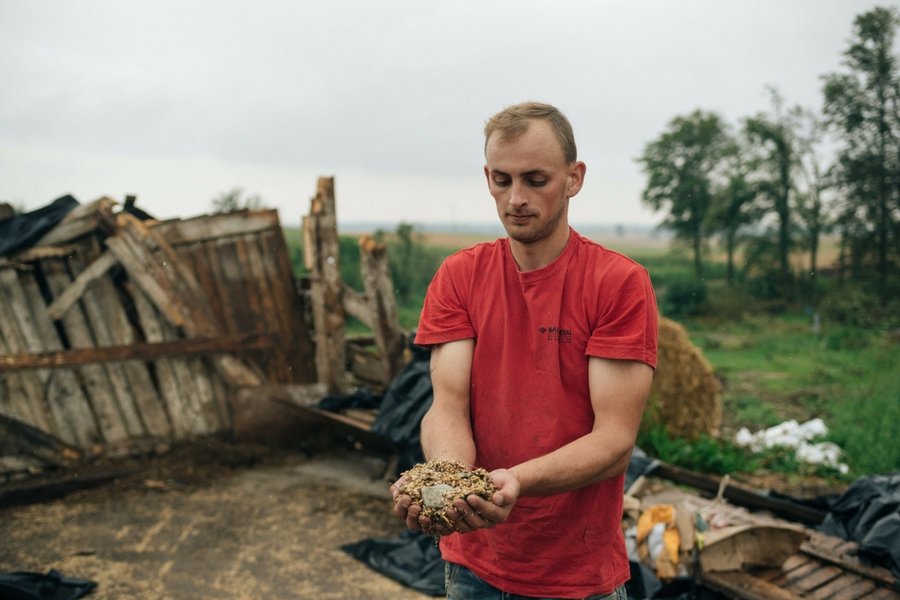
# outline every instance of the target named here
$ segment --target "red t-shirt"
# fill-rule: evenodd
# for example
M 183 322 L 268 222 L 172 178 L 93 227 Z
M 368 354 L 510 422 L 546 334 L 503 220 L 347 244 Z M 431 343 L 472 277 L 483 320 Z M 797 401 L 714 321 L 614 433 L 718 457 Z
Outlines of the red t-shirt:
M 507 468 L 550 452 L 591 431 L 594 419 L 588 388 L 588 356 L 640 361 L 656 368 L 657 308 L 648 274 L 641 265 L 572 231 L 564 252 L 546 268 L 520 273 L 505 238 L 459 251 L 444 262 L 428 289 L 415 343 L 433 345 L 466 338 L 475 338 L 470 392 L 471 414 L 477 465 L 488 469 Z M 505 524 L 463 535 L 453 534 L 441 540 L 443 558 L 465 566 L 492 585 L 510 593 L 534 596 L 577 597 L 610 592 L 629 578 L 629 565 L 621 528 L 623 475 L 570 492 L 520 498 Z

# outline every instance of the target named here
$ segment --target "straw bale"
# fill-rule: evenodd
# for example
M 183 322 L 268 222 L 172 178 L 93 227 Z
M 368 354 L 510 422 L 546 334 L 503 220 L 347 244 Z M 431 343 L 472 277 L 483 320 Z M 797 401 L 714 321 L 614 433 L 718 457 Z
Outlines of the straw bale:
M 722 415 L 722 406 L 720 385 L 711 366 L 702 354 L 701 350 L 692 343 L 683 327 L 670 319 L 661 318 L 659 325 L 659 340 L 658 363 L 645 416 L 643 427 L 662 424 L 671 435 L 693 439 L 702 434 L 717 435 Z

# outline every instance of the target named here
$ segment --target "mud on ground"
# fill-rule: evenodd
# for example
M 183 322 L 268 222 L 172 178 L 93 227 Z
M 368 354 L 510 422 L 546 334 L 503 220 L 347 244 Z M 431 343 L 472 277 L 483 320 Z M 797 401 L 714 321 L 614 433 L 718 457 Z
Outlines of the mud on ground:
M 208 440 L 175 448 L 161 456 L 129 461 L 135 472 L 103 487 L 77 492 L 58 500 L 25 506 L 0 508 L 0 572 L 58 570 L 66 576 L 93 580 L 100 584 L 90 599 L 212 599 L 311 598 L 320 599 L 423 599 L 423 595 L 377 573 L 340 550 L 341 545 L 372 537 L 395 537 L 403 527 L 390 513 L 389 470 L 386 459 L 336 445 L 310 455 L 294 451 Z

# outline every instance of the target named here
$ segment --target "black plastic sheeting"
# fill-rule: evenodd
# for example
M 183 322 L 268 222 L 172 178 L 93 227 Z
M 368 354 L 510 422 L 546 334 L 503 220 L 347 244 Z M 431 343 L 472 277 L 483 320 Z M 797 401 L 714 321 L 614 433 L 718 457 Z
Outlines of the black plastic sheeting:
M 31 246 L 52 229 L 73 209 L 80 203 L 71 195 L 65 195 L 45 206 L 30 212 L 16 215 L 0 221 L 0 257 L 6 256 Z
M 831 510 L 819 527 L 819 531 L 858 543 L 858 555 L 861 560 L 870 564 L 889 568 L 895 577 L 900 578 L 900 473 L 860 477 L 832 504 Z
M 0 573 L 0 599 L 5 600 L 76 600 L 89 594 L 97 587 L 97 583 L 92 581 L 72 578 L 64 576 L 56 570 L 50 570 L 45 574 L 30 572 L 18 572 Z

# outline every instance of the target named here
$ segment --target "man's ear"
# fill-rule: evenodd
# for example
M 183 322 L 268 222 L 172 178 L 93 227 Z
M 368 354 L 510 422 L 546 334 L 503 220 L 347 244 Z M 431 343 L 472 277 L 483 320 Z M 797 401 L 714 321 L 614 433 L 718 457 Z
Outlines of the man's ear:
M 567 181 L 566 196 L 571 198 L 577 194 L 583 186 L 586 169 L 585 163 L 581 161 L 576 161 L 570 165 L 567 177 Z

